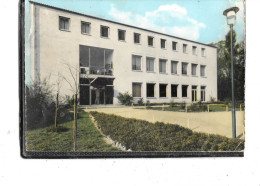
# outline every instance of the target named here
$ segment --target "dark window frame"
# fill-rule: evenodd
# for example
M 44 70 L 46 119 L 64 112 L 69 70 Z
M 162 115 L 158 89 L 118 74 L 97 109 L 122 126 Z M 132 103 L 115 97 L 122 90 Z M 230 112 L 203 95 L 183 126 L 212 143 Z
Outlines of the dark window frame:
M 109 38 L 109 29 L 111 29 L 107 26 L 100 25 L 100 36 L 103 38 Z M 107 29 L 107 36 L 104 36 L 103 33 L 103 29 Z
M 160 83 L 159 86 L 159 97 L 162 98 L 167 98 L 167 88 L 168 84 Z M 163 86 L 165 86 L 165 90 L 164 91 L 160 89 L 164 87 Z
M 81 21 L 81 34 L 83 34 L 90 35 L 91 33 L 91 23 L 89 22 Z M 85 32 L 83 32 L 83 28 L 82 30 L 83 25 L 89 25 L 89 33 Z
M 70 18 L 65 17 L 63 16 L 59 16 L 59 30 L 64 31 L 70 31 Z M 64 28 L 66 27 L 65 22 L 66 20 L 68 23 L 68 28 Z M 64 24 L 61 23 L 61 21 L 64 21 Z
M 118 29 L 118 40 L 121 41 L 125 41 L 126 37 L 126 30 L 124 30 Z M 122 35 L 119 34 L 122 33 L 123 33 L 123 38 L 120 38 Z
M 154 45 L 154 37 L 150 36 L 148 36 L 148 46 L 153 47 Z
M 141 42 L 141 34 L 137 33 L 134 33 L 134 43 L 136 44 L 140 44 Z M 138 38 L 138 39 L 137 40 L 137 38 Z
M 157 84 L 153 83 L 147 83 L 146 86 L 146 97 L 149 98 L 154 98 L 155 96 L 155 85 Z M 148 91 L 148 87 L 148 86 L 152 86 L 152 88 L 150 87 L 149 89 L 153 89 L 153 90 L 152 94 L 150 94 L 152 93 Z M 153 96 L 149 96 L 151 95 L 154 95 Z M 148 96 L 148 92 L 149 94 Z

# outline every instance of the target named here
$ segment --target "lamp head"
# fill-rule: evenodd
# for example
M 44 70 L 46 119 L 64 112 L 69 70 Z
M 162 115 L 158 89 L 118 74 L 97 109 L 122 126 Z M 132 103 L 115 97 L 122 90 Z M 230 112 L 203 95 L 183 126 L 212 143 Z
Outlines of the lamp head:
M 224 14 L 227 18 L 227 23 L 228 25 L 232 25 L 233 26 L 235 24 L 236 20 L 236 14 L 239 10 L 239 8 L 237 7 L 234 7 L 227 9 L 223 12 L 223 16 Z

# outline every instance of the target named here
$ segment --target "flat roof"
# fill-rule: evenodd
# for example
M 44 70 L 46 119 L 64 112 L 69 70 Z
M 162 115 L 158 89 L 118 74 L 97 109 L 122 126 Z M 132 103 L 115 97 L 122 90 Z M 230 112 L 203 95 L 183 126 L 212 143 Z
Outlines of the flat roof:
M 63 11 L 70 13 L 79 15 L 84 16 L 91 18 L 100 20 L 104 21 L 121 25 L 138 29 L 145 31 L 147 31 L 153 33 L 162 35 L 174 38 L 179 39 L 186 41 L 192 42 L 194 43 L 203 45 L 214 48 L 218 48 L 218 47 L 211 45 L 191 40 L 178 37 L 163 33 L 146 29 L 130 25 L 118 22 L 105 19 L 89 15 L 73 11 L 61 8 L 56 7 L 49 5 L 32 1 L 28 1 L 31 3 L 42 6 L 58 10 Z

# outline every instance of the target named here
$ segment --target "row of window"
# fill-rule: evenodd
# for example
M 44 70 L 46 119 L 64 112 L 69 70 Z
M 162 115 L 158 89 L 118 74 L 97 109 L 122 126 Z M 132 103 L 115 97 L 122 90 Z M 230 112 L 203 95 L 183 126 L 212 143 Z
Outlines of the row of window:
M 180 86 L 176 84 L 171 84 L 170 87 L 170 95 L 172 98 L 176 98 L 179 97 L 178 94 L 178 88 L 181 87 L 181 97 L 183 98 L 187 98 L 188 96 L 188 91 L 189 85 L 182 85 Z M 132 93 L 133 97 L 137 98 L 141 98 L 142 96 L 142 83 L 132 83 Z M 146 86 L 146 97 L 149 98 L 155 98 L 155 90 L 156 84 L 154 83 L 147 83 Z M 169 97 L 167 94 L 167 86 L 170 86 L 167 84 L 159 84 L 159 96 L 160 98 L 164 98 Z M 198 100 L 197 96 L 197 92 L 198 86 L 192 85 L 191 91 L 191 95 L 192 101 L 196 101 Z M 201 101 L 205 101 L 206 87 L 204 86 L 200 86 L 200 90 L 201 94 L 200 99 Z
M 137 71 L 141 71 L 142 69 L 142 56 L 134 55 L 132 55 L 132 70 Z M 149 72 L 155 72 L 155 58 L 150 57 L 146 57 L 146 71 Z M 167 60 L 165 59 L 159 59 L 159 73 L 166 73 L 167 71 Z M 172 60 L 170 64 L 171 64 L 171 74 L 177 74 L 179 73 L 177 69 L 178 69 L 178 61 L 174 61 Z M 183 75 L 188 75 L 188 63 L 186 62 L 182 62 L 181 65 L 182 65 L 181 68 L 182 72 L 180 73 Z M 198 64 L 191 64 L 191 75 L 196 76 L 198 76 L 197 70 Z M 205 72 L 206 66 L 204 65 L 200 65 L 200 75 L 201 77 L 205 77 Z
M 65 31 L 69 31 L 70 29 L 70 18 L 62 17 L 60 15 L 59 20 L 59 29 Z M 81 21 L 81 33 L 84 34 L 90 34 L 91 30 L 91 23 L 89 22 L 85 22 Z M 101 25 L 100 28 L 100 36 L 106 38 L 110 37 L 109 36 L 109 27 Z M 124 30 L 118 29 L 118 40 L 121 41 L 125 41 L 126 35 L 126 30 Z M 141 34 L 139 33 L 134 33 L 133 40 L 135 44 L 140 44 L 141 42 Z M 147 37 L 147 42 L 148 46 L 154 47 L 154 37 L 150 36 Z M 166 39 L 160 39 L 160 46 L 162 49 L 166 49 Z M 172 50 L 177 51 L 178 46 L 178 42 L 172 41 Z M 197 46 L 192 46 L 192 53 L 193 55 L 197 55 L 198 54 L 197 50 Z M 183 53 L 187 53 L 188 51 L 187 47 L 188 47 L 187 43 L 182 45 Z M 205 56 L 205 48 L 201 48 L 201 56 Z

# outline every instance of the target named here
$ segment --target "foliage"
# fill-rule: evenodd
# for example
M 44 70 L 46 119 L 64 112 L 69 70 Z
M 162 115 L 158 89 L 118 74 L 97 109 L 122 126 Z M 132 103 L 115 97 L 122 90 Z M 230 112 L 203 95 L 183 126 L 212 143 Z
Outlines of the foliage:
M 51 88 L 48 84 L 48 80 L 44 79 L 43 81 L 37 81 L 33 82 L 29 87 L 28 86 L 25 92 L 25 101 L 26 107 L 25 111 L 26 125 L 26 129 L 30 130 L 31 129 L 47 126 L 49 124 L 53 123 L 54 120 L 55 104 L 52 93 L 51 92 Z
M 120 103 L 124 105 L 128 105 L 128 106 L 132 104 L 133 100 L 133 97 L 127 92 L 125 93 L 119 93 L 119 96 L 117 97 L 120 102 L 122 102 Z
M 151 108 L 151 104 L 149 100 L 147 100 L 146 104 L 146 108 L 150 109 Z
M 217 135 L 210 135 L 203 133 L 194 132 L 191 130 L 180 126 L 175 124 L 165 124 L 161 122 L 156 122 L 155 124 L 142 120 L 124 118 L 119 116 L 111 115 L 95 112 L 91 112 L 99 124 L 103 133 L 110 136 L 113 140 L 122 144 L 128 149 L 135 151 L 236 151 L 234 150 L 240 151 L 244 149 L 244 141 L 239 139 L 231 139 L 223 136 Z
M 172 108 L 177 106 L 177 104 L 178 103 L 174 102 L 174 100 L 170 102 L 170 107 Z
M 180 105 L 180 106 L 183 111 L 186 107 L 186 102 L 184 101 L 185 102 L 181 102 Z
M 143 98 L 142 98 L 138 100 L 137 104 L 140 106 L 144 105 Z
M 73 151 L 73 142 L 72 129 L 72 125 L 73 121 L 63 121 L 56 129 L 52 126 L 34 130 L 26 131 L 25 135 L 26 143 L 26 149 L 29 151 L 39 151 L 62 152 L 66 152 Z M 119 149 L 111 146 L 112 145 L 107 144 L 103 141 L 103 137 L 93 124 L 90 118 L 88 113 L 83 112 L 79 112 L 78 126 L 78 130 L 77 134 L 78 140 L 77 147 L 78 145 L 78 151 L 120 151 Z
M 231 100 L 231 66 L 231 37 L 230 32 L 228 32 L 224 40 L 211 44 L 218 47 L 217 77 L 218 87 L 218 99 L 223 100 L 227 99 Z M 236 37 L 236 33 L 237 32 L 233 31 L 233 38 L 232 36 L 233 41 L 232 45 L 233 45 L 233 57 L 235 65 L 234 66 L 234 72 L 235 92 L 236 100 L 244 100 L 244 95 L 245 73 L 245 49 L 244 44 L 243 42 L 237 43 Z

